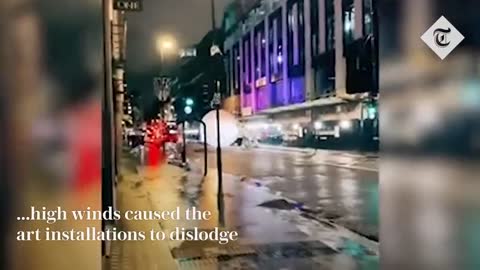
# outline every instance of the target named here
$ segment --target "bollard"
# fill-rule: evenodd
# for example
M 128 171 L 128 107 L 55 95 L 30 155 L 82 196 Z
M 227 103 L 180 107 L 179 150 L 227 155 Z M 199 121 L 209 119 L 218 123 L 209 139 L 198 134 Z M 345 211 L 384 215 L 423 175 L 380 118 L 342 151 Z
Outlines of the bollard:
M 140 145 L 142 146 L 139 146 L 140 152 L 140 165 L 143 165 L 141 166 L 145 165 L 145 149 L 144 145 Z

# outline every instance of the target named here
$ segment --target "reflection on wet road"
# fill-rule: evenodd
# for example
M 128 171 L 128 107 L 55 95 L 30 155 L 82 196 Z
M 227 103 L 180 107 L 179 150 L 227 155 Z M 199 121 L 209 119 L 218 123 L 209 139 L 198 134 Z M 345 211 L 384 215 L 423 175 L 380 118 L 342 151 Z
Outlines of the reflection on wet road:
M 378 240 L 378 173 L 373 169 L 352 169 L 348 166 L 353 164 L 366 167 L 370 164 L 376 163 L 377 159 L 360 155 L 349 155 L 336 152 L 322 152 L 315 155 L 303 153 L 256 150 L 247 150 L 228 148 L 222 151 L 223 169 L 224 173 L 237 176 L 243 176 L 249 181 L 268 188 L 274 194 L 303 204 L 319 218 L 325 218 L 370 238 Z M 188 155 L 190 160 L 198 164 L 203 164 L 203 153 L 190 147 Z M 208 165 L 211 171 L 216 167 L 216 160 L 215 151 L 209 151 Z

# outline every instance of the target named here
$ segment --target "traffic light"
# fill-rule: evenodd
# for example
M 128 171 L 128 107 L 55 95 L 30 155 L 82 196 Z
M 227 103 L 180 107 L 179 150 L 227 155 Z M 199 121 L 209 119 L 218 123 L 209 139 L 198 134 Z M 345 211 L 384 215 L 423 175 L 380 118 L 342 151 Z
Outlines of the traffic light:
M 177 116 L 178 122 L 188 121 L 190 120 L 199 119 L 203 116 L 202 103 L 198 95 L 190 93 L 188 95 L 179 98 L 174 101 L 174 106 Z
M 185 104 L 184 111 L 186 115 L 190 115 L 193 111 L 194 100 L 192 98 L 188 97 L 185 100 Z
M 372 120 L 377 118 L 378 112 L 377 104 L 372 102 L 367 104 L 367 118 Z
M 193 99 L 191 98 L 186 98 L 185 104 L 188 106 L 192 106 L 194 103 Z
M 191 107 L 187 105 L 186 107 L 185 105 L 184 111 L 186 115 L 190 115 L 192 112 L 193 111 L 192 107 Z

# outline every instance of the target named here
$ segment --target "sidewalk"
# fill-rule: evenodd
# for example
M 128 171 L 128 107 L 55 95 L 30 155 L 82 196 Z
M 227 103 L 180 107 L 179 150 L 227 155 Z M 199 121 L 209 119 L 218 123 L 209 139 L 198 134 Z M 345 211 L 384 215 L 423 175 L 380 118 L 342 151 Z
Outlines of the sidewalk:
M 158 269 L 178 269 L 169 249 L 165 242 L 148 240 L 143 241 L 126 241 L 122 242 L 118 241 L 111 243 L 111 257 L 107 262 L 105 269 L 115 270 Z M 135 165 L 131 160 L 125 159 L 121 167 L 121 172 L 122 178 L 117 187 L 117 209 L 123 213 L 127 210 L 152 210 L 151 206 L 148 200 L 146 189 L 142 186 L 144 181 L 135 169 Z M 161 229 L 158 223 L 154 221 L 131 221 L 123 219 L 119 223 L 119 229 L 125 231 L 149 231 L 153 229 L 159 232 Z
M 352 239 L 356 243 L 362 243 L 362 247 L 355 250 L 374 249 L 368 241 L 330 224 L 315 222 L 305 217 L 296 209 L 277 209 L 272 201 L 281 199 L 265 190 L 228 175 L 224 175 L 225 230 L 236 230 L 240 236 L 238 241 L 223 245 L 213 241 L 166 241 L 118 242 L 112 244 L 112 265 L 109 269 L 233 269 L 340 269 L 344 270 L 365 269 L 373 269 L 370 261 L 345 255 Z M 207 232 L 219 226 L 217 206 L 217 180 L 215 175 L 208 175 L 204 180 L 201 174 L 195 171 L 186 173 L 181 169 L 170 165 L 163 165 L 157 169 L 138 167 L 138 172 L 124 172 L 125 177 L 119 185 L 118 200 L 120 209 L 165 210 L 174 210 L 178 207 L 183 211 L 194 206 L 203 211 L 207 210 L 212 212 L 212 218 L 206 221 L 170 220 L 158 223 L 145 221 L 121 222 L 121 229 L 126 230 L 138 230 L 149 231 L 152 227 L 168 234 L 178 227 L 189 229 L 198 228 Z M 198 188 L 203 179 L 202 189 Z M 270 206 L 260 207 L 262 203 Z

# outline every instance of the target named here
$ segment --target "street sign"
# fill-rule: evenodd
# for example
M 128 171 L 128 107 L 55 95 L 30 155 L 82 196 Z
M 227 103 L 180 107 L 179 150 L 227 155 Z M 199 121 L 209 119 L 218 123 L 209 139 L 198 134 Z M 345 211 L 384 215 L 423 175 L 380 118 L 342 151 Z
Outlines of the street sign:
M 129 11 L 133 11 L 137 12 L 142 11 L 143 7 L 143 5 L 142 0 L 114 0 L 114 9 L 116 10 Z
M 167 101 L 168 97 L 170 96 L 171 78 L 167 77 L 158 77 L 154 78 L 154 91 L 160 101 L 163 102 Z

